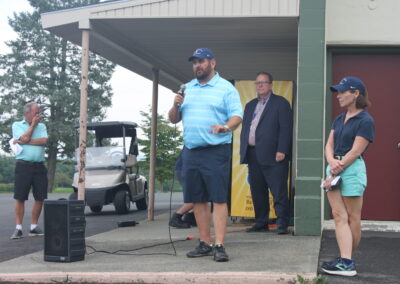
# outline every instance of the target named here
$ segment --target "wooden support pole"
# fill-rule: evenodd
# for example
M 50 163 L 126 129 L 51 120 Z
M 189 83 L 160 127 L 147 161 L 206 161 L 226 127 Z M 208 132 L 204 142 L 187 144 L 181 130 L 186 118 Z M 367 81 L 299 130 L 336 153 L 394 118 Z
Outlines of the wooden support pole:
M 153 68 L 153 82 L 152 105 L 152 110 L 151 133 L 150 156 L 149 189 L 149 195 L 148 218 L 149 222 L 154 220 L 154 211 L 155 189 L 155 179 L 156 159 L 157 149 L 156 151 L 157 131 L 157 123 L 158 101 L 158 93 L 159 73 L 159 69 Z
M 78 168 L 79 166 L 78 191 L 78 200 L 84 200 L 85 194 L 85 178 L 86 156 L 86 150 L 87 128 L 87 108 L 88 86 L 88 77 L 89 55 L 89 29 L 82 29 L 82 47 L 81 70 L 80 99 L 80 111 L 79 126 L 80 124 L 79 133 L 79 151 L 80 151 Z

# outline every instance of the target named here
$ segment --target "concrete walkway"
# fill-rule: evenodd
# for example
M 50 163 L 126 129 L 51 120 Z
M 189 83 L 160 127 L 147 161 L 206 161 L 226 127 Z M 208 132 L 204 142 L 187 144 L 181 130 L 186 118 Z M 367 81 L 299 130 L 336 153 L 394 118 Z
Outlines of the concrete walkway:
M 186 258 L 186 252 L 194 248 L 198 242 L 196 238 L 197 228 L 185 229 L 177 229 L 171 228 L 171 237 L 175 241 L 176 255 L 169 241 L 168 224 L 169 213 L 158 216 L 154 222 L 143 222 L 133 227 L 120 228 L 90 237 L 86 239 L 87 251 L 84 261 L 68 263 L 45 262 L 43 251 L 31 254 L 1 263 L 0 270 L 0 282 L 19 283 L 53 283 L 57 282 L 66 283 L 231 283 L 287 283 L 296 278 L 298 274 L 308 279 L 312 279 L 316 276 L 320 246 L 320 237 L 304 237 L 288 235 L 277 235 L 274 229 L 267 233 L 246 233 L 240 224 L 229 224 L 225 245 L 231 261 L 223 263 L 214 262 L 211 256 L 192 259 Z M 93 253 L 93 249 L 111 252 L 119 251 L 121 255 L 97 252 Z M 135 250 L 146 246 L 150 248 Z M 195 237 L 190 240 L 185 240 L 189 237 Z

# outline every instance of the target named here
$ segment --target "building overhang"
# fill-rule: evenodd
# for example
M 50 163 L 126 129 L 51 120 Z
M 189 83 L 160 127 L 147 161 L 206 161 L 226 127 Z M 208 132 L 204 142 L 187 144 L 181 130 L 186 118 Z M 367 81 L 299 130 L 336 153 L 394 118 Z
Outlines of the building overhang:
M 90 29 L 90 50 L 95 53 L 151 80 L 153 67 L 160 70 L 160 84 L 173 90 L 177 89 L 180 83 L 189 81 L 193 76 L 188 58 L 197 47 L 207 47 L 213 50 L 217 59 L 217 68 L 223 77 L 233 80 L 252 80 L 258 71 L 264 70 L 272 73 L 276 80 L 296 80 L 297 68 L 298 15 L 298 1 L 284 0 L 277 4 L 273 1 L 243 1 L 241 8 L 235 6 L 235 0 L 224 1 L 214 0 L 212 8 L 198 7 L 198 3 L 203 1 L 180 0 L 152 1 L 136 1 L 132 0 L 111 2 L 42 14 L 42 26 L 48 31 L 78 45 L 81 45 L 81 29 Z

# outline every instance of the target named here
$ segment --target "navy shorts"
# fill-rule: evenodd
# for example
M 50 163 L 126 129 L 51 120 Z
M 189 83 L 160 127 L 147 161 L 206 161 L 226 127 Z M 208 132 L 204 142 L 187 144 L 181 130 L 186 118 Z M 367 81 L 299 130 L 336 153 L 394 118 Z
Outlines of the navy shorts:
M 175 176 L 178 181 L 179 182 L 181 186 L 183 186 L 183 182 L 182 169 L 182 160 L 183 150 L 182 150 L 179 156 L 175 166 Z
M 182 170 L 184 194 L 184 202 L 187 203 L 211 202 L 220 203 L 227 203 L 229 185 L 231 158 L 231 144 L 224 144 L 222 145 L 193 149 L 185 148 L 182 155 Z
M 21 161 L 17 160 L 16 163 L 15 173 L 14 194 L 14 199 L 19 200 L 28 200 L 29 192 L 32 185 L 32 192 L 35 200 L 42 200 L 47 199 L 47 187 L 48 183 L 47 174 L 47 170 L 43 163 L 37 163 Z

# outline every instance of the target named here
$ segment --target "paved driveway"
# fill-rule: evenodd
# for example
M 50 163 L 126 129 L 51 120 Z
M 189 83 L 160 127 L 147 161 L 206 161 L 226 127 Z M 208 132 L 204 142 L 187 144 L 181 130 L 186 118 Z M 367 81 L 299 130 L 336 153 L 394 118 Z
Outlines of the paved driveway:
M 400 237 L 398 232 L 385 232 L 363 231 L 360 245 L 355 254 L 355 258 L 358 275 L 354 277 L 333 276 L 322 274 L 327 279 L 329 284 L 386 284 L 400 283 Z M 323 261 L 332 260 L 338 256 L 338 249 L 334 231 L 330 230 L 324 230 L 321 241 L 321 246 L 319 258 L 319 264 Z M 324 273 L 319 269 L 318 273 Z

